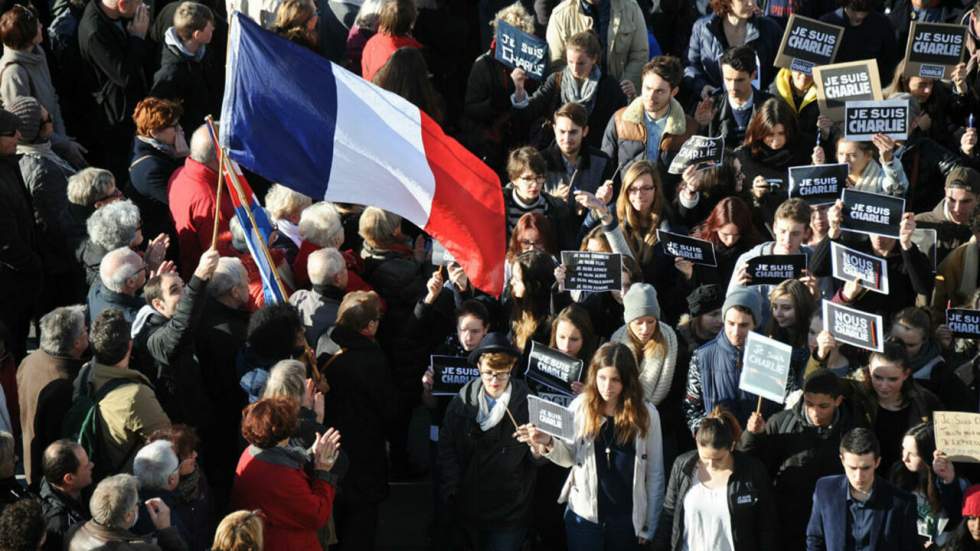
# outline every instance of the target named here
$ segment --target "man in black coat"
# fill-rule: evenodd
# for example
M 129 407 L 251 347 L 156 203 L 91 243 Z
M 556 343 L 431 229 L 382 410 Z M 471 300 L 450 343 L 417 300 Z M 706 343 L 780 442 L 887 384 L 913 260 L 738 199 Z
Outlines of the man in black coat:
M 757 77 L 756 54 L 749 46 L 728 49 L 719 59 L 725 84 L 724 89 L 701 101 L 697 106 L 694 117 L 704 134 L 711 137 L 724 137 L 725 147 L 734 148 L 741 144 L 750 121 L 754 114 L 771 95 L 754 87 L 753 80 Z
M 193 129 L 200 125 L 208 113 L 218 119 L 222 100 L 224 74 L 223 57 L 218 58 L 210 46 L 215 29 L 214 18 L 210 9 L 203 4 L 188 1 L 180 4 L 173 16 L 173 25 L 166 30 L 161 56 L 161 66 L 154 76 L 151 96 L 181 101 L 184 110 L 181 120 L 181 126 L 186 129 Z
M 46 524 L 47 538 L 42 549 L 49 551 L 61 551 L 64 547 L 64 535 L 75 525 L 85 523 L 90 517 L 86 500 L 82 498 L 82 492 L 92 484 L 92 474 L 94 465 L 81 445 L 68 439 L 62 439 L 54 442 L 45 449 L 43 455 L 43 476 L 41 480 L 39 494 Z
M 334 511 L 338 538 L 342 543 L 341 549 L 373 549 L 377 528 L 379 505 L 388 495 L 388 470 L 385 443 L 385 428 L 394 422 L 397 409 L 395 389 L 385 355 L 375 338 L 382 314 L 379 296 L 375 292 L 356 291 L 346 294 L 339 308 L 335 327 L 329 334 L 330 342 L 325 347 L 331 355 L 320 368 L 330 385 L 329 397 L 326 401 L 324 425 L 339 430 L 344 436 L 344 448 L 350 459 L 350 469 L 341 483 Z
M 805 547 L 806 526 L 810 516 L 812 503 L 799 497 L 811 495 L 819 478 L 842 473 L 842 467 L 837 459 L 841 436 L 856 426 L 864 426 L 868 423 L 845 401 L 840 382 L 835 374 L 828 370 L 820 370 L 806 379 L 799 402 L 791 409 L 780 411 L 765 422 L 760 413 L 753 413 L 740 440 L 739 449 L 757 457 L 765 463 L 773 483 L 778 515 L 781 542 L 784 549 L 801 549 Z
M 11 341 L 7 345 L 16 363 L 25 357 L 27 333 L 40 296 L 42 273 L 42 264 L 32 202 L 22 178 L 16 154 L 17 143 L 20 138 L 19 127 L 21 120 L 10 112 L 0 109 L 0 306 L 0 322 L 7 327 L 11 335 Z
M 93 0 L 86 6 L 78 26 L 78 41 L 82 60 L 86 66 L 81 70 L 85 76 L 79 93 L 91 94 L 85 145 L 89 150 L 88 158 L 93 164 L 110 170 L 118 182 L 125 182 L 128 173 L 129 157 L 135 127 L 131 117 L 137 103 L 146 95 L 148 88 L 144 65 L 150 50 L 145 39 L 149 25 L 149 8 L 140 0 Z

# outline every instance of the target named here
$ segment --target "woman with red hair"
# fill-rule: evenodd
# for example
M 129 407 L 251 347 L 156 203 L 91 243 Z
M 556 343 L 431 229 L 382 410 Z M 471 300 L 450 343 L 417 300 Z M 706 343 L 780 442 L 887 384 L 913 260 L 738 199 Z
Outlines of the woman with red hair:
M 752 221 L 752 214 L 748 206 L 739 197 L 726 197 L 717 204 L 703 223 L 691 232 L 692 237 L 709 241 L 713 244 L 718 267 L 695 265 L 686 260 L 676 259 L 675 266 L 683 275 L 688 288 L 692 289 L 705 284 L 715 284 L 726 285 L 732 276 L 736 261 L 740 255 L 763 241 Z

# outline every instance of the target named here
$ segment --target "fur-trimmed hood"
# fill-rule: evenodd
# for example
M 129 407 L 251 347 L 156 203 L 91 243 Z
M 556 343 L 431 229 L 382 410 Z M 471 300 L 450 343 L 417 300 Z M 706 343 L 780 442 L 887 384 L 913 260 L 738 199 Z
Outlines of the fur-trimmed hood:
M 668 114 L 666 125 L 664 129 L 664 134 L 677 135 L 683 135 L 687 130 L 687 124 L 684 110 L 680 103 L 674 98 L 671 98 L 671 102 Z M 622 115 L 622 120 L 629 123 L 645 125 L 644 117 L 645 115 L 642 98 L 637 97 L 625 109 Z

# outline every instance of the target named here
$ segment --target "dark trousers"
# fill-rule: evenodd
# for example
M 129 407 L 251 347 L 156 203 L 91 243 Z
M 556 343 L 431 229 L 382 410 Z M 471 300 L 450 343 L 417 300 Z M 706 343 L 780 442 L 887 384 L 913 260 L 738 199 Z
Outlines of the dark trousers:
M 641 549 L 631 518 L 605 519 L 600 523 L 593 523 L 577 515 L 568 508 L 565 514 L 565 521 L 568 545 L 568 551 L 631 551 Z
M 375 550 L 379 511 L 378 503 L 353 502 L 346 498 L 343 494 L 339 494 L 335 500 L 333 514 L 337 534 L 338 544 L 331 547 L 331 551 L 370 551 Z
M 461 549 L 468 551 L 519 551 L 524 543 L 527 531 L 525 527 L 502 528 L 496 528 L 492 526 L 470 526 L 462 527 L 463 542 Z

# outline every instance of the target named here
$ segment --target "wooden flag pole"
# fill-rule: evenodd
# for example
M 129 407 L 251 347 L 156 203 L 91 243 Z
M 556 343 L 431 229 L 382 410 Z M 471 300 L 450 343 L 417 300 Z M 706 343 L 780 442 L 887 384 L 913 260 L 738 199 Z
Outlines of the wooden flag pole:
M 222 168 L 223 164 L 223 148 L 219 147 L 217 143 L 215 143 L 217 150 L 217 156 L 219 165 L 215 207 L 214 224 L 212 231 L 211 244 L 212 249 L 216 247 L 218 232 L 220 221 L 222 194 L 224 176 Z M 204 118 L 213 136 L 217 135 L 213 119 L 209 114 Z
M 515 430 L 519 430 L 519 426 L 514 417 L 508 408 L 505 405 L 505 410 L 508 416 L 513 424 L 515 428 Z
M 761 410 L 763 398 L 760 395 L 758 398 L 756 410 L 756 413 L 760 413 L 761 415 Z

